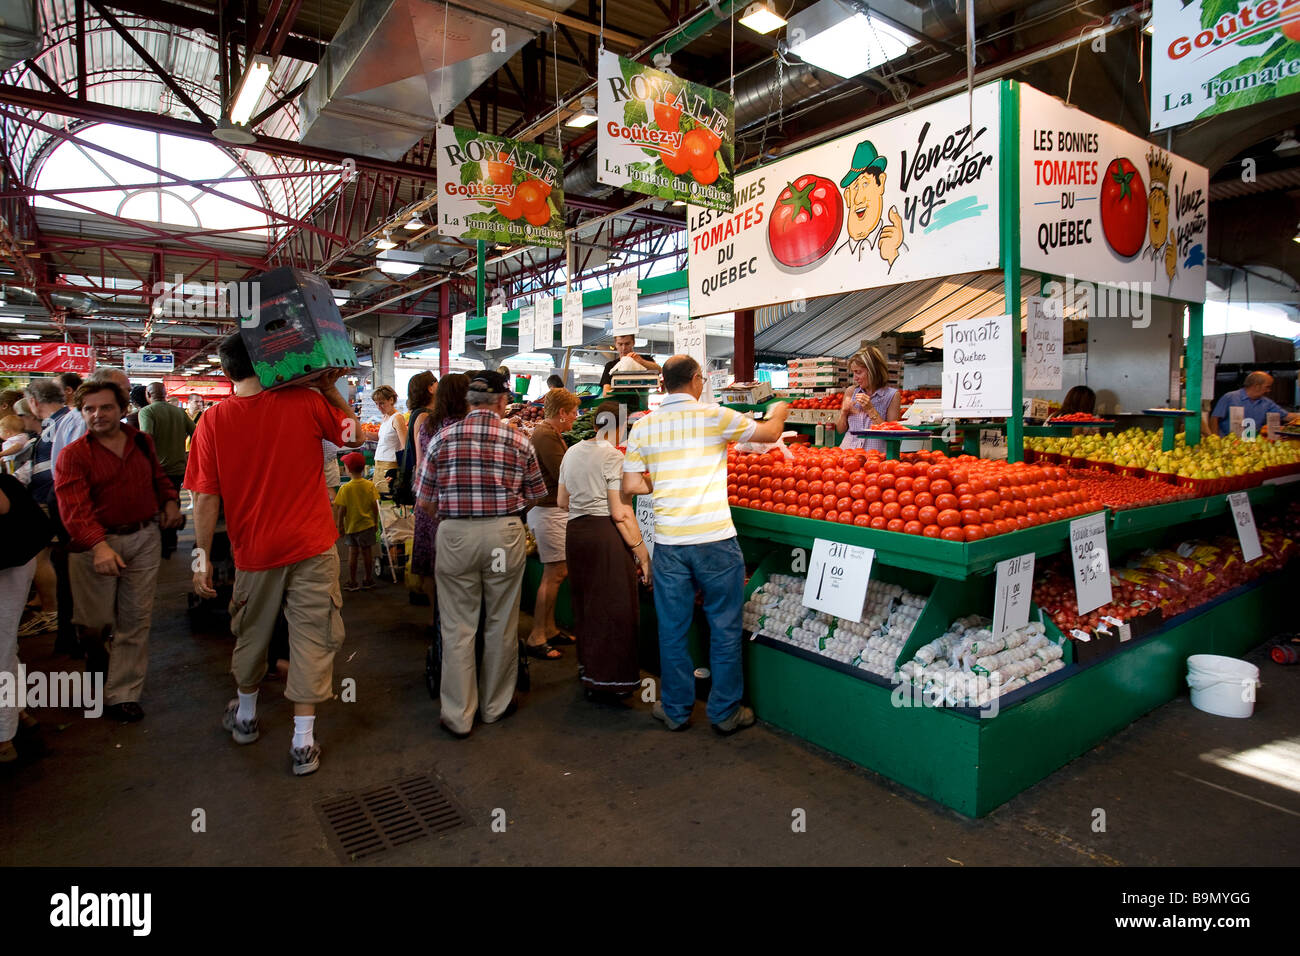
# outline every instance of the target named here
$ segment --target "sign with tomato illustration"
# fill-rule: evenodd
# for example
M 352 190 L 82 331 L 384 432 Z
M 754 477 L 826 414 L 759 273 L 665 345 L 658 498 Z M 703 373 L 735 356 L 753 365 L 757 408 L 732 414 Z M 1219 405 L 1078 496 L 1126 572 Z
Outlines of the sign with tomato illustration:
M 663 199 L 685 200 L 716 210 L 730 210 L 733 205 L 733 166 L 734 107 L 730 95 L 643 65 L 603 50 L 599 59 L 599 88 L 597 150 L 599 182 Z
M 1106 123 L 1035 89 L 1021 85 L 1020 157 L 1021 267 L 1056 276 L 1106 285 L 1138 283 L 1150 294 L 1193 302 L 1205 300 L 1208 210 L 1208 170 L 1111 124 Z M 1099 314 L 1095 318 L 1126 318 Z
M 1152 22 L 1151 127 L 1153 131 L 1300 92 L 1300 0 L 1154 0 Z
M 517 141 L 461 128 L 440 126 L 437 133 L 438 153 L 438 228 L 441 235 L 509 244 L 525 244 L 557 248 L 564 246 L 563 169 L 560 152 L 553 147 Z
M 735 177 L 733 211 L 718 211 L 694 202 L 688 208 L 691 314 L 712 314 L 998 267 L 999 91 L 997 83 L 977 88 L 971 103 L 964 94 L 915 110 Z

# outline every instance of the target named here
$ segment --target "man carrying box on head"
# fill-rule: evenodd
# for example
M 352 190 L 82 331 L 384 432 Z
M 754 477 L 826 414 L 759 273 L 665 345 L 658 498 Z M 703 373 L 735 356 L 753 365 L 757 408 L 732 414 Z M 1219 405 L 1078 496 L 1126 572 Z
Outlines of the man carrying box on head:
M 362 443 L 361 424 L 334 384 L 348 370 L 335 368 L 281 388 L 264 391 L 240 334 L 234 332 L 217 347 L 223 371 L 234 385 L 233 396 L 207 410 L 192 442 L 185 484 L 195 495 L 196 546 L 199 552 L 193 590 L 201 597 L 214 597 L 211 562 L 207 559 L 219 510 L 223 507 L 236 568 L 230 627 L 236 638 L 231 667 L 239 689 L 223 716 L 223 726 L 238 744 L 252 744 L 260 735 L 256 709 L 258 688 L 266 671 L 267 648 L 281 607 L 289 625 L 290 663 L 285 695 L 294 704 L 293 774 L 310 774 L 319 768 L 320 748 L 314 737 L 315 705 L 332 697 L 333 658 L 344 638 L 336 526 L 325 487 L 320 441 L 356 448 Z

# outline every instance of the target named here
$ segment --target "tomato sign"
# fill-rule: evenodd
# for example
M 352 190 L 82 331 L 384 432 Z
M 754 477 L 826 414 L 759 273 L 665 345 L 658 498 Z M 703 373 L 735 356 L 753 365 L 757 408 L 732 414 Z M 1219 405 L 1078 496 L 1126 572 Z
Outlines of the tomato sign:
M 843 208 L 835 182 L 814 174 L 803 174 L 785 187 L 778 197 L 768 228 L 768 244 L 773 257 L 786 266 L 797 268 L 812 264 L 830 252 L 838 238 L 843 218 Z
M 1209 196 L 1207 169 L 1027 86 L 1020 87 L 1020 163 L 1021 267 L 1066 278 L 1071 290 L 1081 283 L 1136 286 L 1143 293 L 1198 303 L 1205 301 Z M 1095 318 L 1141 318 L 1121 312 Z
M 1112 160 L 1104 174 L 1100 202 L 1102 227 L 1107 243 L 1120 257 L 1132 257 L 1141 249 L 1147 226 L 1147 206 L 1145 186 L 1132 161 L 1127 158 Z

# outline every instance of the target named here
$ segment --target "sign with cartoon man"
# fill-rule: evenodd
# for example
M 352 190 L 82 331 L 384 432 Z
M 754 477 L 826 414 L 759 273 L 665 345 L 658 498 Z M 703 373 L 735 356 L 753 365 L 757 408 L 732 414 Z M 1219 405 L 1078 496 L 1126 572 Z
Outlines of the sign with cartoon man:
M 891 270 L 901 250 L 907 249 L 902 219 L 896 205 L 890 207 L 886 224 L 883 215 L 887 160 L 869 139 L 857 144 L 850 168 L 840 180 L 845 206 L 845 225 L 848 238 L 836 249 L 836 254 L 847 248 L 849 255 L 861 260 L 864 253 L 876 251 Z
M 1172 164 L 1167 154 L 1153 146 L 1148 152 L 1149 183 L 1147 200 L 1149 215 L 1148 235 L 1150 240 L 1143 252 L 1144 257 L 1154 263 L 1157 275 L 1161 269 L 1161 265 L 1166 276 L 1172 283 L 1177 271 L 1177 246 L 1171 233 L 1169 217 L 1170 211 L 1169 187 Z

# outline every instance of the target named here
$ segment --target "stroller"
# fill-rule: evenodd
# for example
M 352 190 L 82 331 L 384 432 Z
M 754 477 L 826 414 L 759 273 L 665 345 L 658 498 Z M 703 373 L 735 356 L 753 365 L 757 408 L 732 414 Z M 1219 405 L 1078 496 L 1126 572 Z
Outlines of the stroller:
M 380 544 L 374 559 L 374 574 L 376 578 L 387 576 L 396 584 L 404 580 L 407 560 L 414 535 L 414 508 L 395 504 L 390 498 L 382 498 L 379 505 L 379 536 Z

